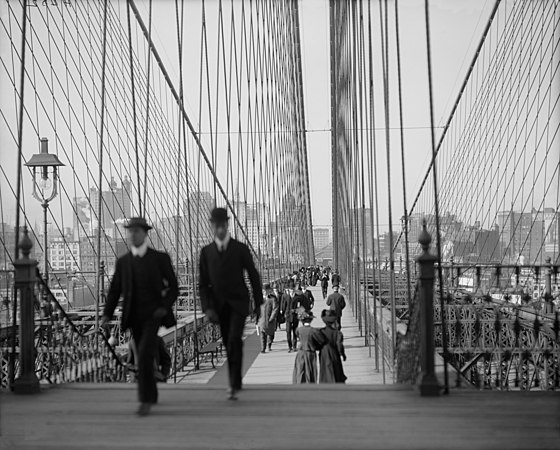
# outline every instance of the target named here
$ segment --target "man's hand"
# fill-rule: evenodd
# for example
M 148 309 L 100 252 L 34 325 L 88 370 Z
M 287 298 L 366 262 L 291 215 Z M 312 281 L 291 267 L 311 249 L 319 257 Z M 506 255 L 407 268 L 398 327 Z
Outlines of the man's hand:
M 167 309 L 163 307 L 159 307 L 154 311 L 153 316 L 155 319 L 160 320 L 164 318 L 167 313 Z
M 102 316 L 100 324 L 100 328 L 107 336 L 109 333 L 110 329 L 110 325 L 109 323 L 111 319 L 107 316 L 103 315 L 105 316 Z
M 212 323 L 216 324 L 219 323 L 219 317 L 216 311 L 212 309 L 207 309 L 205 312 L 205 313 L 208 318 L 208 320 Z

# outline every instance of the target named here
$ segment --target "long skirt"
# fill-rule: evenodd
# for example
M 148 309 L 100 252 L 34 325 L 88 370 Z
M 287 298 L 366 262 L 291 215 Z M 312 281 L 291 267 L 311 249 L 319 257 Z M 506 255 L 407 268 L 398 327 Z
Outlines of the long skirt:
M 330 345 L 326 345 L 321 349 L 319 357 L 320 363 L 319 383 L 344 383 L 347 378 L 344 373 L 341 357 L 338 351 Z
M 310 383 L 317 383 L 317 371 L 316 352 L 312 351 L 298 350 L 296 356 L 293 377 L 293 384 Z

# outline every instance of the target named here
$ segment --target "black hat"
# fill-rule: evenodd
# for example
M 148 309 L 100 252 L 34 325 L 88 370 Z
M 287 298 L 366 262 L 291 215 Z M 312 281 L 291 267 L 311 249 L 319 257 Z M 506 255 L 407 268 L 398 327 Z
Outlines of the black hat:
M 271 287 L 270 283 L 264 283 L 263 289 L 264 288 L 266 290 L 267 290 L 271 289 Z
M 229 217 L 225 208 L 217 207 L 211 211 L 211 216 L 210 218 L 211 222 L 216 223 L 223 223 L 228 222 L 229 218 Z
M 295 288 L 295 284 L 294 280 L 289 280 L 288 285 L 288 286 L 290 289 L 294 289 Z
M 334 284 L 333 284 L 332 288 L 334 289 L 335 288 L 339 289 L 340 287 L 338 283 Z
M 148 225 L 148 224 L 145 218 L 141 217 L 132 217 L 127 223 L 124 227 L 128 229 L 129 228 L 133 228 L 138 227 L 143 229 L 146 231 L 152 230 L 152 226 Z

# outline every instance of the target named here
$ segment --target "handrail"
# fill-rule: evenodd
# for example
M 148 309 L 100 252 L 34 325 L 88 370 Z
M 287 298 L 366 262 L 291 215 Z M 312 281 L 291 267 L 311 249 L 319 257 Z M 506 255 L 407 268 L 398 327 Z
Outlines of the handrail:
M 75 333 L 76 332 L 80 337 L 85 337 L 85 333 L 82 332 L 63 308 L 50 289 L 46 282 L 42 277 L 38 269 L 37 272 L 37 279 L 40 284 L 50 298 L 51 298 L 58 308 L 57 308 L 62 314 L 65 320 L 69 323 Z M 115 351 L 113 346 L 109 342 L 107 336 L 100 330 L 95 330 L 102 338 L 105 345 L 113 357 L 116 361 L 121 367 L 125 368 L 127 367 L 121 360 L 119 356 Z

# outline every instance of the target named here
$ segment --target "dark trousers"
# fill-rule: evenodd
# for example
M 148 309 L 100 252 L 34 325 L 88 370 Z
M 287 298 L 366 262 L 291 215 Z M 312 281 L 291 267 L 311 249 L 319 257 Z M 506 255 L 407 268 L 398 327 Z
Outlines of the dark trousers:
M 222 339 L 226 348 L 230 387 L 237 390 L 241 389 L 242 383 L 243 338 L 244 325 L 245 327 L 246 316 L 238 313 L 232 309 L 227 303 L 219 313 L 219 317 Z
M 299 322 L 297 316 L 293 315 L 292 317 L 286 317 L 286 330 L 288 345 L 290 349 L 296 349 L 297 343 L 297 338 L 296 331 L 298 327 Z
M 156 403 L 158 398 L 158 393 L 156 385 L 156 380 L 154 372 L 154 360 L 158 347 L 158 338 L 157 334 L 159 327 L 159 321 L 150 318 L 143 321 L 136 322 L 132 326 L 132 333 L 136 346 L 138 359 L 137 364 L 138 370 L 137 374 L 138 394 L 139 401 L 143 403 Z
M 323 299 L 326 299 L 327 295 L 327 289 L 329 289 L 325 286 L 322 286 L 322 289 Z
M 261 350 L 265 350 L 267 346 L 267 344 L 269 348 L 272 344 L 274 340 L 274 335 L 269 335 L 261 331 Z

